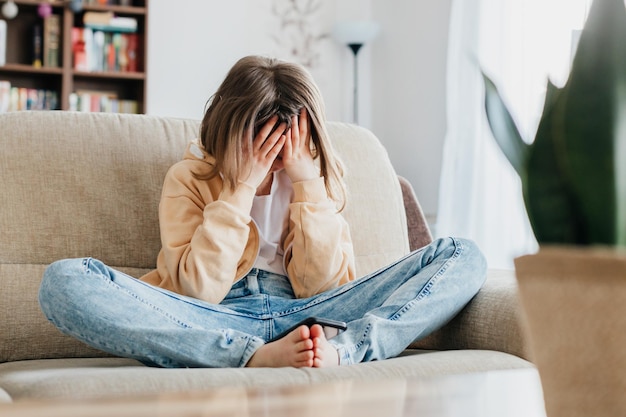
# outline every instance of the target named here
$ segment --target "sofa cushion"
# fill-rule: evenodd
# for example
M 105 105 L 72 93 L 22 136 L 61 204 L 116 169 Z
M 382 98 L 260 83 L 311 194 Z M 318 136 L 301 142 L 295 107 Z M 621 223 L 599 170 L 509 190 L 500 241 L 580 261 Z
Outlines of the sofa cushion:
M 0 115 L 1 146 L 0 193 L 5 201 L 0 212 L 0 230 L 4 231 L 0 243 L 0 262 L 18 264 L 46 264 L 62 258 L 93 256 L 108 264 L 145 268 L 153 267 L 160 245 L 157 211 L 162 183 L 166 170 L 182 156 L 187 141 L 197 136 L 198 122 L 126 115 L 53 112 L 17 112 Z
M 226 387 L 274 387 L 300 385 L 347 379 L 374 380 L 478 372 L 496 369 L 512 369 L 533 367 L 529 362 L 506 353 L 476 350 L 439 352 L 414 351 L 405 356 L 387 360 L 332 368 L 269 368 L 219 369 L 163 369 L 146 367 L 133 360 L 116 358 L 90 359 L 65 359 L 24 361 L 0 364 L 0 384 L 14 401 L 26 399 L 69 399 L 73 400 L 131 396 L 179 392 Z
M 61 333 L 47 320 L 39 308 L 38 297 L 39 284 L 46 265 L 18 264 L 0 264 L 0 294 L 4 295 L 0 303 L 0 362 L 44 358 L 91 357 L 110 356 Z M 125 268 L 119 269 L 132 276 L 140 276 L 149 269 Z
M 364 128 L 353 125 L 333 122 L 328 124 L 328 131 L 337 152 L 345 165 L 345 180 L 348 191 L 348 203 L 344 215 L 350 226 L 356 260 L 357 276 L 363 276 L 391 263 L 409 252 L 408 233 L 402 193 L 397 175 L 392 166 L 386 150 L 373 133 Z

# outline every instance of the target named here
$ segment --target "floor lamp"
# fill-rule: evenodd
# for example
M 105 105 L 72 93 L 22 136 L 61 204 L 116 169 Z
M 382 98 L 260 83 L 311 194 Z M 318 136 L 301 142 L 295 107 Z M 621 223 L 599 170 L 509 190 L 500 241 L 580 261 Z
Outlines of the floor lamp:
M 335 24 L 333 31 L 333 36 L 339 42 L 349 47 L 353 54 L 353 122 L 358 125 L 358 53 L 365 43 L 375 38 L 379 30 L 378 24 L 370 21 L 348 21 Z

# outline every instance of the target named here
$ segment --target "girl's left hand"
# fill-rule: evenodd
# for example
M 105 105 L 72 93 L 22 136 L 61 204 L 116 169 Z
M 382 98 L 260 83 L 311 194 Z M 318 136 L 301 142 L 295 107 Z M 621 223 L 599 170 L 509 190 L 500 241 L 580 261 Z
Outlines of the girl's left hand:
M 286 139 L 282 151 L 282 161 L 286 172 L 293 183 L 301 181 L 310 180 L 319 177 L 319 171 L 314 162 L 310 147 L 311 135 L 309 129 L 309 124 L 308 115 L 306 109 L 302 108 L 299 116 L 293 116 L 291 128 L 286 132 Z

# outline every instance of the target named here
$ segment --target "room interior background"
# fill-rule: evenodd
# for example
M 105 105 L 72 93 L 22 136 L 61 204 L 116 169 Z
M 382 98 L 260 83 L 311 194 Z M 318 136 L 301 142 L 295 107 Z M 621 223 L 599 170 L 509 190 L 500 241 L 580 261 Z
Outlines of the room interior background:
M 312 47 L 317 59 L 311 70 L 326 100 L 328 120 L 352 122 L 352 52 L 329 36 L 336 22 L 355 20 L 374 20 L 381 26 L 377 37 L 359 51 L 359 124 L 371 129 L 383 142 L 398 173 L 406 177 L 417 190 L 425 212 L 433 219 L 437 211 L 440 164 L 443 140 L 445 135 L 445 80 L 448 25 L 451 0 L 177 0 L 151 0 L 148 51 L 148 114 L 200 119 L 206 101 L 219 84 L 236 59 L 248 54 L 265 54 L 293 60 L 293 48 L 300 45 L 289 39 L 295 28 L 281 26 L 280 13 L 294 7 L 313 7 L 316 11 L 306 14 L 307 30 L 317 35 L 327 34 Z
M 515 257 L 536 251 L 537 244 L 529 224 L 523 203 L 519 178 L 496 146 L 485 116 L 483 82 L 480 72 L 480 67 L 493 78 L 501 90 L 524 139 L 532 142 L 542 112 L 548 79 L 558 86 L 563 86 L 567 79 L 577 40 L 591 5 L 591 0 L 465 0 L 454 2 L 451 13 L 447 79 L 447 132 L 444 146 L 437 220 L 437 230 L 440 235 L 459 235 L 474 239 L 485 253 L 492 268 L 512 268 Z
M 522 131 L 533 138 L 548 76 L 556 83 L 565 82 L 570 56 L 572 39 L 583 23 L 591 0 L 463 0 L 178 0 L 151 0 L 148 51 L 148 114 L 200 119 L 207 100 L 236 59 L 248 54 L 265 54 L 306 64 L 319 85 L 326 102 L 328 120 L 353 121 L 352 85 L 352 51 L 331 37 L 334 25 L 343 21 L 376 21 L 380 28 L 378 36 L 359 51 L 359 124 L 372 130 L 383 143 L 397 172 L 411 182 L 436 235 L 455 235 L 475 239 L 485 252 L 491 267 L 511 268 L 513 257 L 534 250 L 536 244 L 528 226 L 519 190 L 519 181 L 497 151 L 485 123 L 482 101 L 482 84 L 478 71 L 478 60 L 502 87 Z

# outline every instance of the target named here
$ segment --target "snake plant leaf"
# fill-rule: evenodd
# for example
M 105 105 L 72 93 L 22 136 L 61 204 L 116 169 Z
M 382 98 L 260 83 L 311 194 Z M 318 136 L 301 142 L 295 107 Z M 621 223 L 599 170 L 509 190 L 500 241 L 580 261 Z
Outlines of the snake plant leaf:
M 554 129 L 553 115 L 556 104 L 562 98 L 561 91 L 549 81 L 543 111 L 534 142 L 531 146 L 527 163 L 527 173 L 522 179 L 522 184 L 525 204 L 531 225 L 539 242 L 557 244 L 571 244 L 584 241 L 583 233 L 584 229 L 577 220 L 580 214 L 573 200 L 573 196 L 560 170 L 559 156 L 556 151 L 553 135 Z
M 497 88 L 491 79 L 482 72 L 485 86 L 485 107 L 489 124 L 494 137 L 500 148 L 513 167 L 520 176 L 524 175 L 524 166 L 528 153 L 528 146 L 523 140 L 508 109 L 503 101 Z
M 558 163 L 563 172 L 564 179 L 571 189 L 573 202 L 580 212 L 579 222 L 584 229 L 584 241 L 574 243 L 615 245 L 620 239 L 624 244 L 625 207 L 617 204 L 624 204 L 623 195 L 619 200 L 618 195 L 626 193 L 625 169 L 621 166 L 626 164 L 624 119 L 626 115 L 626 11 L 623 0 L 595 0 L 581 36 L 568 81 L 555 105 L 552 124 L 556 154 L 561 156 Z
M 580 38 L 578 47 L 567 84 L 560 90 L 549 82 L 543 113 L 534 142 L 528 146 L 524 144 L 493 83 L 484 75 L 487 114 L 494 137 L 521 177 L 526 207 L 534 231 L 539 243 L 555 243 L 581 245 L 616 245 L 626 247 L 626 10 L 623 0 L 595 0 Z

